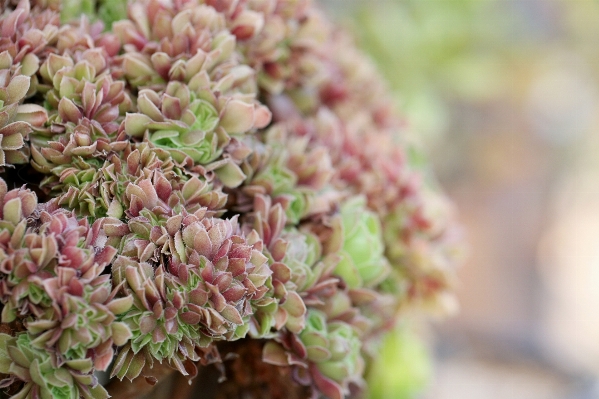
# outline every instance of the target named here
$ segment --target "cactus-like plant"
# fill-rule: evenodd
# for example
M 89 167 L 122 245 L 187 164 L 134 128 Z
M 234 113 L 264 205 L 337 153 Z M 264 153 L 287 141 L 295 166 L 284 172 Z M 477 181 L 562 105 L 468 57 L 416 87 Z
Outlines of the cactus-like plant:
M 233 352 L 257 381 L 248 382 L 239 371 L 221 389 L 244 398 L 278 397 L 274 392 L 337 399 L 359 397 L 366 386 L 365 376 L 383 336 L 408 309 L 448 297 L 452 273 L 453 225 L 442 194 L 421 181 L 421 172 L 409 164 L 398 120 L 390 112 L 383 83 L 344 33 L 335 28 L 309 0 L 88 0 L 21 0 L 4 2 L 0 9 L 0 325 L 0 388 L 13 398 L 104 398 L 108 395 L 142 395 L 171 370 L 193 379 L 210 362 L 225 370 Z M 99 371 L 108 371 L 109 381 L 99 382 Z

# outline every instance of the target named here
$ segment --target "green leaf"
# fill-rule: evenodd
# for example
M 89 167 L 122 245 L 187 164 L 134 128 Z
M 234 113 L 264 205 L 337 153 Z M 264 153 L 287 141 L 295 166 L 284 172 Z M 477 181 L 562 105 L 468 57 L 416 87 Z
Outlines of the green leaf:
M 14 343 L 15 339 L 8 334 L 0 333 L 0 373 L 5 374 L 9 374 L 9 368 L 12 362 L 11 358 L 9 357 L 7 349 L 7 345 Z
M 127 19 L 127 0 L 102 0 L 98 11 L 98 15 L 100 19 L 104 22 L 106 30 L 111 30 L 112 24 L 117 21 Z
M 429 382 L 431 374 L 431 366 L 429 354 L 423 342 L 408 328 L 404 326 L 398 326 L 386 336 L 379 351 L 380 355 L 373 364 L 367 378 L 371 399 L 407 399 L 414 398 Z
M 89 16 L 94 16 L 96 3 L 95 0 L 62 0 L 62 6 L 60 16 L 61 21 L 63 24 L 77 18 L 82 14 L 86 14 Z

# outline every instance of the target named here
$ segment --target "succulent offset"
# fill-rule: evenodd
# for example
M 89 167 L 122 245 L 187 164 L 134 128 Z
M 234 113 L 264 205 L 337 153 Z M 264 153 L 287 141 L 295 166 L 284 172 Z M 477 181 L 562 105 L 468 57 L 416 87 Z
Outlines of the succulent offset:
M 109 371 L 111 381 L 155 378 L 149 371 L 159 363 L 192 379 L 203 364 L 224 362 L 217 353 L 224 343 L 236 341 L 261 345 L 263 363 L 288 370 L 295 384 L 306 387 L 314 397 L 357 398 L 367 386 L 364 376 L 382 338 L 404 314 L 424 306 L 446 308 L 452 304 L 451 286 L 459 245 L 451 208 L 445 198 L 411 162 L 403 123 L 393 114 L 386 89 L 376 72 L 343 31 L 336 29 L 309 0 L 62 0 L 3 1 L 0 11 L 0 389 L 12 398 L 106 398 L 109 394 L 96 372 Z

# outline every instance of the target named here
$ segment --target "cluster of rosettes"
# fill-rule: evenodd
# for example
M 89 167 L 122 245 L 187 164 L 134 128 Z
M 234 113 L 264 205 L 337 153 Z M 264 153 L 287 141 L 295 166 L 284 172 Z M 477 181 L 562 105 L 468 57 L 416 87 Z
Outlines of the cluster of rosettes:
M 117 252 L 115 248 L 102 245 L 99 220 L 90 227 L 86 219 L 78 219 L 71 213 L 52 204 L 38 205 L 36 195 L 27 189 L 15 189 L 7 192 L 7 185 L 0 179 L 0 294 L 3 305 L 1 321 L 7 324 L 17 322 L 22 330 L 16 337 L 2 336 L 2 344 L 5 348 L 2 373 L 12 375 L 0 383 L 4 387 L 16 381 L 24 383 L 19 395 L 34 397 L 72 397 L 73 392 L 86 397 L 108 397 L 93 375 L 91 370 L 106 370 L 114 358 L 114 346 L 124 345 L 133 336 L 126 324 L 117 320 L 117 316 L 128 311 L 134 301 L 129 296 L 117 297 L 109 275 L 102 274 Z
M 93 372 L 109 371 L 112 379 L 156 378 L 148 374 L 156 361 L 194 378 L 197 365 L 218 361 L 218 343 L 245 339 L 263 343 L 263 362 L 290 369 L 296 382 L 332 399 L 356 396 L 365 386 L 364 373 L 384 332 L 391 328 L 404 309 L 448 297 L 454 253 L 451 216 L 442 197 L 411 162 L 401 122 L 392 116 L 382 81 L 342 32 L 338 32 L 308 0 L 98 0 L 94 2 L 48 0 L 22 1 L 0 8 L 0 297 L 2 307 L 0 343 L 0 386 L 18 398 L 105 398 L 108 394 Z

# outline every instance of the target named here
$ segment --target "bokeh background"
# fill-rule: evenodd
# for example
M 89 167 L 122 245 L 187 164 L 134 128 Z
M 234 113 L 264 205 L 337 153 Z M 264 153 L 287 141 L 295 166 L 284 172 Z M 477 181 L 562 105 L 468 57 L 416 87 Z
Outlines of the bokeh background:
M 469 255 L 459 274 L 457 293 L 461 307 L 460 313 L 449 319 L 435 322 L 428 344 L 434 359 L 432 365 L 421 358 L 424 350 L 410 331 L 404 332 L 394 351 L 403 368 L 387 370 L 404 386 L 404 393 L 424 387 L 417 397 L 428 399 L 599 399 L 599 175 L 599 0 L 326 0 L 322 2 L 332 16 L 353 31 L 361 47 L 374 59 L 396 94 L 396 106 L 411 122 L 415 136 L 431 161 L 442 186 L 457 205 L 469 245 Z M 388 390 L 388 399 L 399 399 L 399 394 Z

